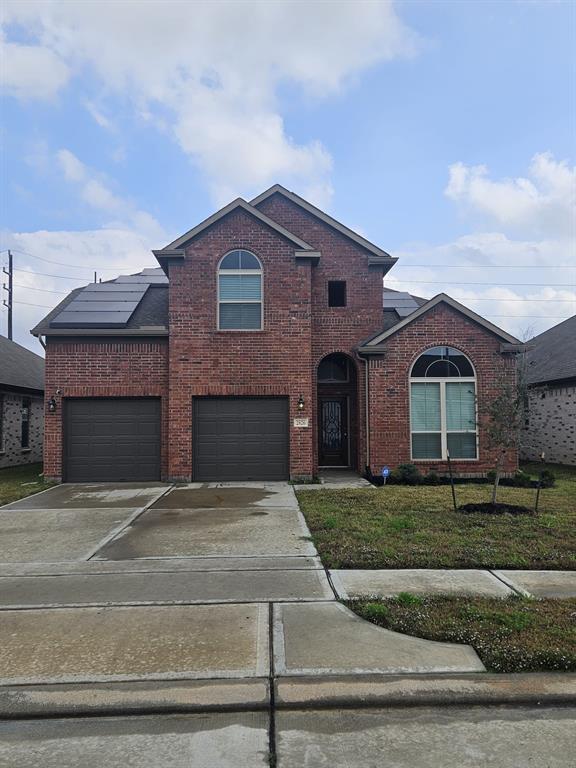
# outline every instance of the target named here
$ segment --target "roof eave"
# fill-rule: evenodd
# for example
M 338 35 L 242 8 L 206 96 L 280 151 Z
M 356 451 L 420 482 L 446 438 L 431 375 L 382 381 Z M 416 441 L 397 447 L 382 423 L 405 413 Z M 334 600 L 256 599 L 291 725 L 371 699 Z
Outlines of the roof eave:
M 441 293 L 431 299 L 405 318 L 388 330 L 375 334 L 373 338 L 367 341 L 363 346 L 371 349 L 375 347 L 404 328 L 442 302 L 446 304 L 467 317 L 498 337 L 504 342 L 513 345 L 520 345 L 521 343 L 518 339 L 499 328 L 487 320 L 450 297 L 446 294 Z
M 277 183 L 250 201 L 250 205 L 255 207 L 268 198 L 277 193 L 282 195 L 292 202 L 315 216 L 326 224 L 355 242 L 375 256 L 389 260 L 394 258 L 391 255 L 341 223 L 304 199 L 278 184 Z M 393 260 L 388 269 L 395 263 L 396 259 Z

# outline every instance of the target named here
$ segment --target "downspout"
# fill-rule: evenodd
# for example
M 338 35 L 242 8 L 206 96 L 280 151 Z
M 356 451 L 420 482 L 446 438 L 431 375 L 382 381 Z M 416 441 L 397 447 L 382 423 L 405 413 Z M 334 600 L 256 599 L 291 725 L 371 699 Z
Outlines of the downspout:
M 370 422 L 369 417 L 370 413 L 369 406 L 369 398 L 370 394 L 369 381 L 369 358 L 364 357 L 363 359 L 365 364 L 365 424 L 366 446 L 366 474 L 371 476 L 370 459 Z
M 42 336 L 39 335 L 37 338 L 44 350 L 46 350 L 46 344 L 44 340 L 43 341 Z

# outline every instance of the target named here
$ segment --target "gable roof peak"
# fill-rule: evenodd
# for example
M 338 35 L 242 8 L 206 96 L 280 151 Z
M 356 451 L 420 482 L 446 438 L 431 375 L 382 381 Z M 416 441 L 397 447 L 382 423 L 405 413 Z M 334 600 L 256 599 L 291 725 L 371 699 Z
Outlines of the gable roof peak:
M 271 219 L 242 198 L 238 197 L 194 227 L 161 249 L 153 251 L 154 255 L 159 259 L 165 256 L 173 257 L 179 255 L 177 252 L 184 249 L 188 243 L 208 228 L 236 209 L 241 209 L 260 221 L 294 244 L 300 250 L 314 250 L 310 245 Z
M 257 208 L 260 204 L 275 194 L 281 195 L 360 246 L 369 253 L 369 265 L 383 266 L 385 274 L 396 262 L 398 257 L 393 257 L 388 253 L 338 221 L 328 214 L 295 193 L 288 190 L 280 184 L 275 184 L 249 202 L 251 205 Z

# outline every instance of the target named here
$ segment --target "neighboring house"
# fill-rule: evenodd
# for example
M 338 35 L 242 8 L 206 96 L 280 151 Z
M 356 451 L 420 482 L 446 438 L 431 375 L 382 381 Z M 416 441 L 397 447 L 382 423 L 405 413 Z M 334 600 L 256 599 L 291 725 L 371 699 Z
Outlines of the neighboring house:
M 44 417 L 44 361 L 41 357 L 3 336 L 0 336 L 0 468 L 20 465 L 42 461 Z
M 529 342 L 525 359 L 520 361 L 524 368 L 528 392 L 528 406 L 526 426 L 521 439 L 521 458 L 529 460 L 538 460 L 544 451 L 546 461 L 563 464 L 576 465 L 576 315 L 537 336 Z
M 47 398 L 54 398 L 56 407 L 46 420 L 45 469 L 47 476 L 67 481 L 146 480 L 201 481 L 311 478 L 322 466 L 380 473 L 383 466 L 415 461 L 422 469 L 446 472 L 448 449 L 456 473 L 478 475 L 493 467 L 496 457 L 476 419 L 476 406 L 492 397 L 499 382 L 515 376 L 516 339 L 444 294 L 427 301 L 383 289 L 383 278 L 397 259 L 278 184 L 248 203 L 239 198 L 154 254 L 162 267 L 75 290 L 31 332 L 46 337 Z M 510 453 L 505 467 L 510 472 L 517 466 L 517 455 Z

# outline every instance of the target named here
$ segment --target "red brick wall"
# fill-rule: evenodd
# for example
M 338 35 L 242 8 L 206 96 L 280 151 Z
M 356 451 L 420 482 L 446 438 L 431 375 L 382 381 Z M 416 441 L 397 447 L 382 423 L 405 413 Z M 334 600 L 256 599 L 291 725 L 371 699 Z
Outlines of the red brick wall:
M 162 468 L 163 476 L 167 474 L 168 412 L 168 340 L 80 339 L 47 337 L 45 375 L 45 399 L 55 398 L 57 405 L 56 413 L 45 412 L 44 459 L 44 472 L 47 477 L 60 480 L 62 475 L 63 397 L 89 397 L 158 396 L 162 398 Z
M 188 247 L 184 263 L 170 267 L 170 395 L 169 418 L 170 427 L 169 476 L 174 479 L 190 480 L 192 469 L 192 397 L 208 395 L 288 396 L 289 400 L 290 424 L 295 416 L 311 417 L 313 395 L 310 372 L 312 367 L 310 342 L 311 332 L 310 294 L 311 290 L 311 265 L 297 263 L 294 257 L 294 245 L 244 211 L 236 210 L 206 231 Z M 217 326 L 217 266 L 221 257 L 234 248 L 244 248 L 254 253 L 263 264 L 264 327 L 262 331 L 218 331 Z M 311 474 L 313 461 L 312 428 L 290 428 L 290 467 L 292 475 Z M 296 409 L 300 394 L 305 398 L 305 408 L 301 413 Z
M 368 253 L 354 242 L 279 194 L 274 194 L 258 205 L 259 209 L 268 216 L 321 252 L 320 262 L 312 271 L 312 354 L 314 366 L 314 381 L 312 387 L 316 387 L 316 367 L 324 356 L 333 352 L 342 352 L 351 356 L 356 367 L 357 377 L 357 395 L 351 420 L 357 424 L 357 452 L 353 460 L 358 469 L 363 472 L 365 466 L 364 399 L 364 363 L 355 355 L 355 349 L 359 343 L 382 328 L 382 298 L 383 288 L 381 267 L 368 267 Z M 328 307 L 328 284 L 329 280 L 345 280 L 347 284 L 347 307 L 334 308 Z M 315 441 L 317 423 L 316 400 L 314 396 L 314 413 Z
M 465 353 L 471 360 L 476 371 L 478 404 L 480 419 L 479 459 L 475 461 L 453 461 L 454 472 L 462 474 L 482 473 L 495 467 L 497 451 L 488 449 L 485 431 L 482 425 L 482 408 L 496 393 L 499 381 L 513 378 L 515 374 L 515 358 L 499 353 L 500 341 L 487 331 L 446 305 L 438 305 L 385 342 L 385 357 L 371 361 L 370 378 L 370 424 L 371 468 L 377 474 L 385 464 L 393 468 L 402 463 L 411 462 L 409 403 L 409 374 L 413 362 L 426 349 L 432 346 L 453 346 Z M 446 462 L 426 461 L 415 461 L 423 472 L 433 469 L 440 474 L 447 472 Z M 517 454 L 514 450 L 507 457 L 505 471 L 514 471 L 517 467 Z

